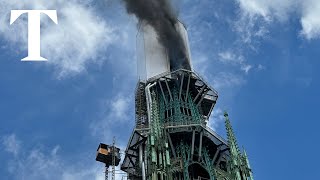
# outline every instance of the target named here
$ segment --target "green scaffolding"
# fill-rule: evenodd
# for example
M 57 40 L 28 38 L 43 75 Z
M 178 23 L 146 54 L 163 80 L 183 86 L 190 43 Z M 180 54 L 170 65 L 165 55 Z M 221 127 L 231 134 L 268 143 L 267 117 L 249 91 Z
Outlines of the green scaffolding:
M 165 129 L 167 126 L 190 125 L 198 125 L 202 127 L 203 120 L 200 114 L 200 109 L 193 102 L 190 94 L 182 92 L 179 99 L 179 94 L 177 88 L 173 87 L 170 95 L 169 92 L 161 93 L 155 88 L 151 90 L 151 115 L 150 132 L 146 146 L 146 153 L 148 160 L 147 175 L 146 173 L 147 180 L 191 180 L 188 169 L 190 165 L 196 163 L 203 167 L 208 173 L 210 177 L 210 180 L 253 180 L 252 174 L 246 154 L 242 155 L 239 150 L 236 140 L 231 127 L 230 121 L 226 115 L 226 126 L 228 137 L 228 143 L 230 147 L 230 155 L 227 166 L 227 171 L 222 170 L 214 163 L 214 159 L 209 153 L 210 149 L 202 146 L 201 153 L 198 147 L 194 147 L 194 152 L 203 155 L 197 161 L 192 157 L 191 150 L 191 143 L 183 140 L 179 143 L 175 145 L 174 149 L 177 157 L 172 160 L 172 155 L 169 150 L 169 142 L 167 138 Z
M 197 124 L 201 124 L 202 120 L 201 116 L 199 112 L 199 108 L 193 103 L 190 93 L 186 97 L 186 92 L 182 92 L 179 100 L 179 94 L 177 88 L 173 88 L 171 91 L 172 95 L 170 97 L 169 93 L 165 93 L 164 96 L 160 96 L 160 123 L 168 125 L 176 125 Z

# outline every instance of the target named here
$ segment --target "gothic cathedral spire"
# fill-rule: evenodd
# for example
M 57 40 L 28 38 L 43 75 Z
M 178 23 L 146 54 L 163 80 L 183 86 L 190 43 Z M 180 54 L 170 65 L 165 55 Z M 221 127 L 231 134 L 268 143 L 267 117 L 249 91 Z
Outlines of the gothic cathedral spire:
M 227 134 L 227 139 L 230 150 L 230 157 L 229 168 L 232 175 L 235 180 L 253 180 L 253 177 L 248 158 L 245 151 L 242 153 L 240 152 L 235 135 L 233 131 L 231 123 L 227 112 L 225 112 L 224 115 L 225 119 L 225 123 Z

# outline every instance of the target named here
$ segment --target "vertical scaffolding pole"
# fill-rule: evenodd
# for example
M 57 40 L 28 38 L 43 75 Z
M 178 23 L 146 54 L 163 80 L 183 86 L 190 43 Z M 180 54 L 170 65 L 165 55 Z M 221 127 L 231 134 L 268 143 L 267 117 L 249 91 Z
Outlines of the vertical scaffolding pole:
M 112 180 L 115 180 L 115 137 L 113 137 L 112 153 Z
M 109 167 L 107 166 L 106 165 L 105 174 L 105 180 L 108 180 L 108 171 Z
M 200 161 L 202 157 L 202 143 L 203 135 L 203 131 L 200 132 L 200 136 L 199 149 L 199 156 L 198 161 Z

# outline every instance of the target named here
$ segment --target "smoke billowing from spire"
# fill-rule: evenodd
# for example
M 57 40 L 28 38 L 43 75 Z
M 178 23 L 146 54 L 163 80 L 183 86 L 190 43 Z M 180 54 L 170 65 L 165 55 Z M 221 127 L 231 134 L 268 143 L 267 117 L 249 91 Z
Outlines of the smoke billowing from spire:
M 130 14 L 134 14 L 139 20 L 144 21 L 150 25 L 154 28 L 158 36 L 159 43 L 163 45 L 167 50 L 169 55 L 171 70 L 176 70 L 181 68 L 191 70 L 191 68 L 188 59 L 187 50 L 184 43 L 180 33 L 177 31 L 175 26 L 178 20 L 177 14 L 174 10 L 169 0 L 122 0 L 126 3 L 127 12 Z

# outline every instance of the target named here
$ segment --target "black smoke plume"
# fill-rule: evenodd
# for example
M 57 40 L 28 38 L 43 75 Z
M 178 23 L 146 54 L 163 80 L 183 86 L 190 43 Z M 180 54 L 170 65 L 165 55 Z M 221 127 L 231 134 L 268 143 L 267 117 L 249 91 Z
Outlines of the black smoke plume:
M 125 2 L 127 11 L 130 14 L 134 14 L 138 19 L 147 23 L 153 27 L 158 35 L 158 39 L 159 43 L 163 45 L 167 50 L 169 55 L 171 70 L 184 69 L 191 70 L 191 68 L 188 59 L 187 50 L 184 43 L 180 33 L 176 30 L 175 25 L 178 20 L 177 14 L 173 9 L 170 0 L 122 0 Z

